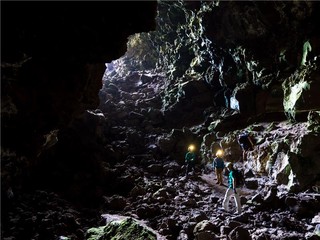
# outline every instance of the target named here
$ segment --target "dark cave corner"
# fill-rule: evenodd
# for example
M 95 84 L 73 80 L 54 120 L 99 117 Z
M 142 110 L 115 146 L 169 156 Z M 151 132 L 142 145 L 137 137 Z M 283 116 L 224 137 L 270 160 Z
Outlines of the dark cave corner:
M 320 3 L 315 1 L 277 1 L 265 2 L 209 1 L 73 2 L 19 2 L 1 1 L 1 124 L 1 234 L 4 239 L 85 239 L 180 239 L 320 239 L 320 167 L 318 159 L 320 152 L 320 101 L 319 97 L 320 81 L 319 68 L 320 36 L 318 30 Z M 223 159 L 244 171 L 247 185 L 239 190 L 243 211 L 240 216 L 220 210 L 226 187 L 215 185 L 212 161 L 217 149 L 223 149 Z M 248 152 L 246 161 L 242 161 L 242 152 L 237 140 L 238 135 L 245 131 L 251 132 L 255 142 L 255 148 Z M 194 144 L 197 156 L 195 174 L 186 178 L 184 157 L 189 144 Z

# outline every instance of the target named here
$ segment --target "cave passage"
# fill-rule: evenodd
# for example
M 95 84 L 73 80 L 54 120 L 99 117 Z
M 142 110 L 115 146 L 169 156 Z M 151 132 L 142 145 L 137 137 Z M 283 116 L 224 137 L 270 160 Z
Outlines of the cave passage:
M 304 239 L 319 239 L 320 139 L 320 81 L 319 66 L 320 38 L 318 29 L 320 1 L 200 1 L 82 2 L 73 7 L 71 2 L 29 3 L 4 1 L 1 5 L 1 43 L 1 125 L 1 234 L 4 239 L 49 239 L 141 239 L 156 240 L 227 239 L 255 240 Z M 219 184 L 213 164 L 215 156 L 221 157 L 225 164 L 231 163 L 245 176 L 245 184 L 231 191 L 229 173 L 225 168 Z M 223 208 L 224 196 L 235 191 L 239 194 L 241 209 L 237 214 L 234 201 L 230 201 L 230 212 Z M 237 138 L 245 131 L 251 134 L 253 147 L 244 152 Z M 195 161 L 188 166 L 186 156 Z

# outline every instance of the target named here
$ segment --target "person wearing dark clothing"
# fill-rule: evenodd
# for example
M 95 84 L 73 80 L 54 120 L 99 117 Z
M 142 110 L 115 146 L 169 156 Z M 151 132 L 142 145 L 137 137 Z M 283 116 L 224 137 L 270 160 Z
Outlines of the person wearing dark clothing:
M 222 151 L 217 151 L 216 156 L 213 161 L 213 168 L 214 168 L 217 179 L 217 184 L 221 185 L 223 184 L 223 180 L 222 176 L 223 170 L 225 166 L 224 164 L 224 160 L 222 158 Z
M 247 151 L 252 150 L 253 150 L 254 146 L 253 140 L 250 134 L 248 133 L 243 133 L 238 136 L 238 142 L 243 152 L 243 153 L 242 157 L 243 161 L 247 160 Z
M 185 156 L 185 162 L 187 166 L 186 169 L 186 176 L 188 176 L 188 172 L 191 170 L 194 171 L 195 169 L 195 164 L 196 156 L 194 150 L 194 146 L 192 145 L 188 147 L 188 151 Z

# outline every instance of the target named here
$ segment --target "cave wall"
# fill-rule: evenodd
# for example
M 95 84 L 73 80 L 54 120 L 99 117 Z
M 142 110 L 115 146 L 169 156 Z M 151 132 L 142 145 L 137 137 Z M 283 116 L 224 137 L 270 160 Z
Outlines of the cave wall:
M 99 104 L 98 93 L 102 86 L 102 78 L 105 68 L 105 63 L 118 58 L 126 52 L 127 44 L 127 38 L 133 33 L 150 31 L 155 29 L 155 18 L 157 6 L 157 2 L 152 1 L 144 2 L 85 2 L 64 2 L 46 2 L 2 1 L 1 6 L 1 104 L 2 137 L 1 146 L 3 184 L 7 178 L 14 179 L 19 175 L 29 175 L 21 172 L 21 166 L 27 172 L 32 166 L 37 164 L 38 158 L 42 150 L 48 145 L 48 141 L 54 141 L 59 130 L 65 128 L 78 116 L 88 109 L 95 109 Z M 22 165 L 18 168 L 9 166 L 17 164 Z
M 196 3 L 185 1 L 170 2 L 160 1 L 157 19 L 157 33 L 154 40 L 158 45 L 159 57 L 159 65 L 166 69 L 168 78 L 166 93 L 163 99 L 163 108 L 170 117 L 170 121 L 181 114 L 181 106 L 188 105 L 188 97 L 184 87 L 191 81 L 205 82 L 212 98 L 210 105 L 234 109 L 244 115 L 251 116 L 268 113 L 288 113 L 285 100 L 291 92 L 290 88 L 298 83 L 282 84 L 286 78 L 292 75 L 299 75 L 302 68 L 309 64 L 318 62 L 320 37 L 315 22 L 319 21 L 318 11 L 320 7 L 318 2 L 272 1 L 261 1 L 239 2 L 235 1 L 207 2 Z M 320 108 L 320 103 L 317 101 L 303 110 Z M 312 47 L 311 51 L 302 51 L 307 40 Z M 302 64 L 304 52 L 306 53 L 306 64 Z M 317 77 L 313 77 L 311 86 L 316 82 Z M 312 90 L 305 94 L 315 96 Z M 179 112 L 171 118 L 172 111 Z M 198 108 L 192 104 L 189 108 Z M 317 71 L 315 66 L 310 71 Z M 203 104 L 203 109 L 209 106 Z
M 155 68 L 167 77 L 160 80 L 163 90 L 160 95 L 162 102 L 161 110 L 165 119 L 160 125 L 169 133 L 160 138 L 158 144 L 162 150 L 180 163 L 184 160 L 182 155 L 186 142 L 196 141 L 197 148 L 201 148 L 201 159 L 208 162 L 213 151 L 211 144 L 215 143 L 214 150 L 222 146 L 227 148 L 226 160 L 237 161 L 242 153 L 237 147 L 236 134 L 253 122 L 278 121 L 307 122 L 307 115 L 320 109 L 319 94 L 319 35 L 316 24 L 320 19 L 317 14 L 320 6 L 318 2 L 273 1 L 266 2 L 256 1 L 247 2 L 227 1 L 216 2 L 160 1 L 158 5 L 157 26 L 155 31 L 139 36 L 140 41 L 153 44 L 154 48 L 139 49 L 139 56 L 159 56 Z M 318 176 L 318 172 L 310 174 L 309 181 L 305 181 L 299 171 L 305 171 L 304 158 L 298 154 L 299 161 L 291 160 L 295 164 L 294 169 L 301 186 L 306 186 Z M 269 158 L 261 159 L 267 148 L 259 148 L 252 156 L 254 168 L 259 172 L 265 172 L 265 165 Z M 106 82 L 114 84 L 105 90 L 112 95 L 112 88 L 124 89 L 111 74 L 106 77 Z M 188 134 L 175 128 L 185 129 L 185 127 L 192 129 L 196 140 L 189 140 Z M 130 64 L 131 58 L 125 56 L 121 60 L 128 69 L 135 69 Z M 288 141 L 293 143 L 297 142 L 297 130 Z M 178 137 L 170 133 L 171 128 L 175 132 L 183 132 Z M 272 142 L 283 142 L 276 134 Z M 286 155 L 285 150 L 279 149 L 279 156 Z M 316 137 L 318 133 L 314 132 L 304 133 Z M 262 139 L 268 138 L 268 133 L 262 133 Z M 309 146 L 319 146 L 319 142 L 316 141 Z M 125 70 L 122 75 L 119 68 L 118 75 L 125 76 Z M 102 109 L 106 109 L 110 106 L 106 104 Z M 230 146 L 223 141 L 232 142 Z M 311 162 L 317 163 L 313 157 Z M 258 136 L 262 130 L 257 131 Z
M 28 169 L 32 164 L 36 164 L 42 150 L 54 143 L 58 132 L 66 127 L 87 109 L 95 109 L 99 104 L 99 90 L 102 86 L 101 80 L 105 68 L 104 63 L 118 58 L 126 52 L 128 36 L 136 32 L 153 31 L 144 35 L 152 46 L 155 53 L 148 56 L 157 56 L 152 66 L 165 73 L 167 77 L 161 79 L 164 90 L 161 94 L 162 105 L 161 109 L 168 127 L 191 126 L 202 121 L 204 117 L 208 117 L 205 126 L 212 132 L 222 130 L 228 126 L 232 129 L 241 125 L 232 116 L 226 121 L 217 109 L 230 109 L 248 117 L 271 112 L 287 113 L 287 118 L 294 119 L 296 110 L 302 111 L 317 110 L 320 105 L 317 95 L 318 84 L 319 36 L 315 23 L 319 20 L 317 14 L 320 7 L 318 2 L 290 2 L 286 1 L 266 2 L 224 2 L 161 1 L 157 2 L 83 2 L 76 3 L 66 2 L 53 3 L 35 2 L 31 4 L 22 2 L 2 2 L 2 107 L 2 153 L 4 167 L 13 159 Z M 301 65 L 303 45 L 308 38 L 313 51 L 308 52 L 306 65 Z M 291 97 L 300 85 L 299 100 Z
M 317 30 L 319 2 L 201 2 L 197 1 L 151 2 L 121 2 L 2 2 L 2 49 L 1 76 L 2 80 L 1 111 L 2 132 L 1 151 L 1 200 L 22 194 L 20 187 L 56 187 L 77 203 L 98 204 L 102 195 L 110 194 L 115 196 L 103 198 L 107 207 L 116 210 L 125 208 L 127 199 L 113 194 L 126 195 L 130 193 L 133 198 L 145 196 L 145 200 L 136 202 L 137 216 L 148 219 L 164 216 L 159 206 L 166 201 L 161 194 L 190 195 L 190 200 L 179 199 L 178 203 L 187 206 L 156 226 L 167 232 L 176 231 L 164 228 L 167 223 L 175 229 L 175 218 L 180 219 L 177 223 L 186 225 L 190 231 L 195 226 L 184 211 L 197 205 L 197 188 L 183 188 L 183 194 L 171 188 L 163 189 L 166 179 L 182 174 L 184 153 L 187 143 L 194 142 L 199 155 L 198 162 L 209 160 L 217 148 L 224 147 L 226 161 L 235 161 L 242 154 L 235 137 L 244 129 L 252 131 L 257 139 L 257 147 L 249 154 L 248 169 L 262 172 L 270 160 L 275 160 L 272 177 L 280 184 L 296 181 L 305 188 L 319 180 L 319 141 L 320 117 L 318 92 L 319 86 L 319 34 Z M 118 58 L 126 52 L 127 39 L 132 33 L 152 30 L 152 34 L 141 34 L 149 40 L 147 51 L 155 49 L 155 53 L 144 59 L 158 58 L 150 65 L 165 74 L 144 74 L 132 72 L 120 79 L 124 91 L 118 92 L 122 108 L 117 105 L 103 105 L 106 109 L 112 107 L 109 112 L 96 109 L 99 104 L 98 94 L 104 69 L 104 63 Z M 9 214 L 14 227 L 6 229 L 10 236 L 22 226 L 18 233 L 26 237 L 25 232 L 52 230 L 47 227 L 53 216 L 61 224 L 77 223 L 78 219 L 69 215 L 64 205 L 52 205 L 49 194 L 39 190 L 35 196 L 28 196 L 30 201 L 19 203 L 18 214 Z M 239 115 L 247 114 L 248 119 L 259 113 L 285 111 L 289 120 L 295 120 L 299 111 L 308 113 L 308 121 L 298 125 L 289 124 L 249 125 L 244 121 L 239 121 Z M 264 197 L 260 193 L 253 198 L 266 203 L 264 211 L 269 214 L 271 205 L 283 204 L 284 199 Z M 158 106 L 158 92 L 137 92 L 140 82 L 161 90 L 162 106 Z M 305 65 L 301 64 L 302 48 L 308 35 L 312 50 L 306 58 Z M 216 198 L 208 205 L 200 205 L 200 209 L 209 209 L 220 201 Z M 151 181 L 144 185 L 145 177 L 153 178 L 155 173 L 162 181 Z M 275 211 L 272 226 L 277 229 L 279 212 Z M 237 105 L 236 114 L 225 114 L 233 105 Z M 56 218 L 56 212 L 66 213 L 65 220 Z M 223 213 L 217 224 L 224 224 L 225 218 Z M 190 218 L 197 221 L 205 215 L 197 215 Z M 177 184 L 189 185 L 188 180 L 181 180 Z M 138 188 L 134 187 L 137 182 L 144 184 Z M 141 98 L 138 93 L 147 96 L 148 100 Z M 200 191 L 211 194 L 211 189 Z M 208 197 L 198 202 L 207 203 Z M 105 113 L 115 114 L 110 118 Z M 181 223 L 181 216 L 187 217 Z M 306 229 L 311 230 L 308 223 Z M 82 235 L 82 230 L 76 233 Z

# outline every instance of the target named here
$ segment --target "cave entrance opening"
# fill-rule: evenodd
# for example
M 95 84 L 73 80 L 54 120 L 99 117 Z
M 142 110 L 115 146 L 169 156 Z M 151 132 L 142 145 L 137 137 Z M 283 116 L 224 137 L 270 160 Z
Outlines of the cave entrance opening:
M 158 68 L 158 61 L 159 57 L 158 52 L 158 45 L 155 44 L 152 36 L 154 32 L 144 32 L 129 36 L 128 40 L 126 53 L 118 59 L 105 63 L 106 69 L 102 80 L 103 86 L 99 93 L 100 101 L 99 109 L 109 118 L 114 118 L 115 121 L 128 121 L 128 115 L 132 121 L 132 116 L 139 118 L 145 117 L 152 107 L 152 109 L 161 109 L 161 104 L 160 94 L 163 90 L 165 81 L 163 81 L 164 75 Z

